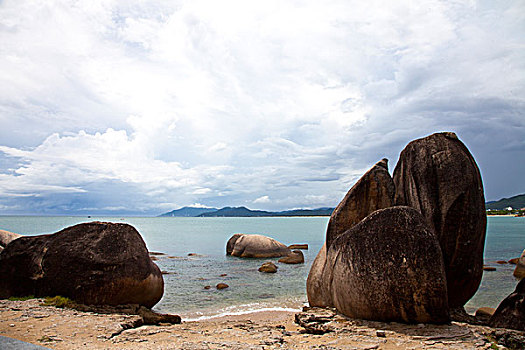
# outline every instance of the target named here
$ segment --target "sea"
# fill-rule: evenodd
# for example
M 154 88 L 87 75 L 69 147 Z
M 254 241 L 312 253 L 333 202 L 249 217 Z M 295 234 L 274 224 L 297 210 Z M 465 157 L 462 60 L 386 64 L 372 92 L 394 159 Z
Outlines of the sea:
M 156 263 L 164 273 L 165 288 L 164 296 L 154 308 L 158 312 L 180 314 L 184 320 L 199 320 L 228 315 L 235 315 L 264 310 L 276 310 L 297 311 L 307 304 L 306 289 L 306 279 L 312 263 L 324 242 L 329 217 L 284 217 L 246 218 L 140 217 L 76 217 L 0 216 L 0 229 L 27 235 L 36 235 L 53 233 L 72 225 L 84 222 L 97 221 L 128 223 L 139 231 L 150 251 L 165 254 L 156 256 Z M 514 265 L 497 263 L 496 261 L 519 257 L 525 246 L 525 218 L 509 217 L 488 217 L 487 234 L 484 255 L 484 264 L 495 267 L 497 271 L 485 271 L 478 291 L 466 305 L 466 311 L 472 313 L 481 306 L 494 307 L 515 289 L 517 281 L 512 275 Z M 303 251 L 306 263 L 297 265 L 278 264 L 278 272 L 274 274 L 261 273 L 257 270 L 264 261 L 272 261 L 276 263 L 278 259 L 243 259 L 225 255 L 225 247 L 228 240 L 234 233 L 262 234 L 273 238 L 285 244 L 308 244 L 309 249 Z M 229 285 L 228 289 L 217 290 L 214 285 L 222 282 Z

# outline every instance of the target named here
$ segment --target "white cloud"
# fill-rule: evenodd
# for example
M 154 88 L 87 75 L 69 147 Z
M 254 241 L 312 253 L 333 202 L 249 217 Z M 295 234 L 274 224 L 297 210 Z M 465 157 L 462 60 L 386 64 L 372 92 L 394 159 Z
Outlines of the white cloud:
M 270 203 L 270 199 L 269 196 L 265 195 L 258 198 L 253 201 L 254 204 L 263 204 Z
M 524 157 L 525 53 L 523 37 L 525 6 L 520 0 L 501 3 L 438 1 L 339 1 L 315 2 L 271 1 L 255 3 L 240 1 L 149 1 L 141 4 L 124 1 L 3 1 L 0 7 L 0 132 L 0 198 L 38 194 L 54 203 L 51 193 L 62 193 L 60 208 L 67 208 L 69 202 L 89 200 L 89 205 L 116 207 L 131 204 L 150 210 L 199 202 L 214 206 L 235 205 L 268 196 L 267 208 L 335 205 L 351 184 L 371 165 L 386 155 L 394 165 L 401 148 L 412 139 L 440 130 L 455 130 L 480 159 L 488 193 L 510 194 L 520 189 L 521 179 L 495 170 L 492 148 L 513 150 L 497 160 L 502 162 Z

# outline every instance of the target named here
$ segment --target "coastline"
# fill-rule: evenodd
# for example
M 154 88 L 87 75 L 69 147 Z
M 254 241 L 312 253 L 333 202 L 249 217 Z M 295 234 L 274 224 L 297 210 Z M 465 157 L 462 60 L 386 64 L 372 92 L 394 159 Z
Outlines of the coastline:
M 470 325 L 456 322 L 446 325 L 409 325 L 392 322 L 387 323 L 348 319 L 336 314 L 330 323 L 331 331 L 324 334 L 314 334 L 304 333 L 304 329 L 294 322 L 295 312 L 288 311 L 268 310 L 236 315 L 227 315 L 199 321 L 187 321 L 177 325 L 168 325 L 132 327 L 133 321 L 139 316 L 131 315 L 99 314 L 68 309 L 61 309 L 51 306 L 42 306 L 41 299 L 32 299 L 25 301 L 0 300 L 0 335 L 9 337 L 53 349 L 79 349 L 83 348 L 98 349 L 168 349 L 271 349 L 282 348 L 305 349 L 319 348 L 336 349 L 412 349 L 435 348 L 462 349 L 466 348 L 487 349 L 491 347 L 490 335 L 493 330 L 487 327 Z

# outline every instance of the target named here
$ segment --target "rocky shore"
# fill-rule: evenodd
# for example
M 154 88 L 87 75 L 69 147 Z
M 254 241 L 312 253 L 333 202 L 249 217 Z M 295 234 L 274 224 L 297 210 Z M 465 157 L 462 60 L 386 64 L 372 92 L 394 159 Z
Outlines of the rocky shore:
M 330 310 L 313 308 L 297 314 L 286 312 L 262 312 L 236 316 L 230 316 L 195 322 L 185 322 L 173 325 L 167 324 L 138 326 L 140 315 L 104 314 L 45 306 L 42 299 L 33 299 L 25 301 L 0 300 L 0 335 L 6 336 L 53 349 L 154 349 L 463 349 L 520 348 L 525 340 L 525 333 L 455 322 L 443 325 L 387 323 L 349 319 Z

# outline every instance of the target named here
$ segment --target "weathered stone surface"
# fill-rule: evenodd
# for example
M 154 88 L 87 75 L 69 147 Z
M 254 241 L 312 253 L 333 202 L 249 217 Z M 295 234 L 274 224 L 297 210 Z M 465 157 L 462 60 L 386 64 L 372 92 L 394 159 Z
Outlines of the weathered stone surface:
M 482 181 L 479 170 L 474 159 L 466 147 L 454 133 L 446 132 L 435 134 L 410 142 L 402 152 L 394 171 L 395 195 L 395 204 L 410 206 L 420 211 L 438 238 L 443 253 L 449 298 L 449 304 L 452 308 L 462 306 L 475 294 L 481 281 L 486 224 L 485 204 Z
M 304 263 L 304 257 L 303 253 L 299 250 L 293 250 L 291 254 L 278 260 L 278 262 L 288 264 L 299 264 Z
M 277 267 L 274 263 L 270 262 L 266 262 L 261 265 L 258 270 L 259 272 L 270 273 L 276 273 L 277 271 Z
M 306 286 L 309 305 L 313 307 L 328 307 L 333 305 L 329 289 L 329 285 L 324 282 L 329 279 L 330 278 L 324 275 L 327 274 L 331 274 L 332 269 L 328 268 L 325 274 L 326 261 L 326 242 L 320 250 L 313 263 L 308 274 Z
M 72 226 L 54 234 L 46 235 L 21 237 L 10 243 L 0 255 L 0 298 L 28 295 L 43 296 L 63 295 L 83 304 L 105 304 L 109 305 L 130 304 L 138 304 L 148 307 L 155 305 L 163 296 L 163 280 L 161 272 L 150 258 L 144 242 L 138 232 L 131 225 L 99 222 L 93 222 Z
M 304 333 L 321 335 L 329 332 L 333 332 L 334 328 L 330 324 L 334 321 L 336 317 L 336 313 L 329 309 L 309 308 L 307 311 L 295 314 L 294 320 L 297 325 L 304 328 Z
M 392 178 L 388 172 L 388 159 L 383 159 L 377 163 L 366 173 L 359 180 L 348 192 L 332 213 L 327 227 L 326 242 L 328 248 L 337 237 L 358 223 L 368 215 L 376 210 L 386 208 L 392 206 L 393 204 L 395 190 Z
M 446 281 L 441 251 L 436 237 L 420 213 L 415 209 L 408 207 L 392 207 L 376 211 L 346 232 L 338 236 L 327 251 L 325 271 L 323 277 L 323 283 L 329 286 L 333 306 L 340 312 L 350 317 L 380 321 L 397 321 L 409 323 L 445 323 L 450 320 L 447 299 Z
M 22 236 L 22 235 L 15 233 L 3 230 L 0 230 L 0 246 L 1 248 L 5 248 L 10 242 Z
M 307 283 L 307 296 L 311 306 L 320 307 L 326 307 L 332 305 L 331 296 L 326 285 L 323 281 L 325 274 L 331 274 L 331 269 L 325 270 L 327 246 L 339 235 L 351 228 L 375 210 L 389 207 L 393 205 L 394 189 L 393 181 L 388 172 L 388 159 L 383 159 L 377 163 L 366 173 L 361 178 L 348 192 L 344 198 L 335 209 L 330 218 L 327 230 L 326 241 L 313 263 L 308 276 Z
M 226 250 L 227 255 L 245 258 L 260 258 L 281 257 L 289 255 L 291 251 L 288 247 L 272 238 L 261 235 L 253 234 L 234 234 L 227 243 Z
M 514 277 L 521 279 L 525 278 L 525 250 L 524 250 L 521 255 L 516 264 L 516 266 L 513 273 Z
M 525 331 L 525 279 L 522 279 L 518 284 L 514 292 L 512 293 L 500 303 L 490 320 L 489 325 L 493 327 L 513 329 L 523 331 Z

